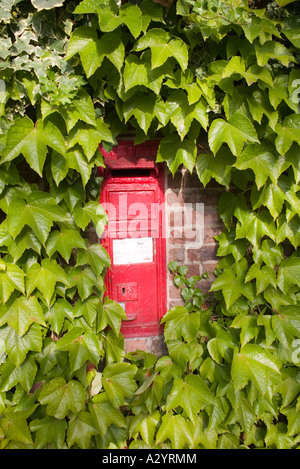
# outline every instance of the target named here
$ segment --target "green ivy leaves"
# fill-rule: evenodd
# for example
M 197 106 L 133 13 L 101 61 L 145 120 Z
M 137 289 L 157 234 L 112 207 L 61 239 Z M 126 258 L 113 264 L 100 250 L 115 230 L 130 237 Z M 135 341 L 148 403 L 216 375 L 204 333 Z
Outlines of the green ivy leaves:
M 63 137 L 57 127 L 50 122 L 45 124 L 41 121 L 37 122 L 35 127 L 31 120 L 26 116 L 23 118 L 17 119 L 9 130 L 7 137 L 7 144 L 2 155 L 2 162 L 10 161 L 22 153 L 29 164 L 39 175 L 42 175 L 42 171 L 46 158 L 48 146 L 64 156 L 65 150 L 65 143 Z
M 209 131 L 208 139 L 210 147 L 213 153 L 217 153 L 223 143 L 227 143 L 233 155 L 237 156 L 240 155 L 246 141 L 253 142 L 253 143 L 258 141 L 255 129 L 249 120 L 244 115 L 237 112 L 231 116 L 227 122 L 220 119 L 214 120 Z

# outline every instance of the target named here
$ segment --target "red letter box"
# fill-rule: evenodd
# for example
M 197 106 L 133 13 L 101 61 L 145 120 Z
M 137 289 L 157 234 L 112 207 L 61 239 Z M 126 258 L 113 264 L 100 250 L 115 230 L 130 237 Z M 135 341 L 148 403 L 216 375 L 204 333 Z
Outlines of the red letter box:
M 125 337 L 147 336 L 161 334 L 160 320 L 166 311 L 166 251 L 164 197 L 164 180 L 163 167 L 155 163 L 157 148 L 157 142 L 145 143 L 134 146 L 132 141 L 122 141 L 109 153 L 101 148 L 106 167 L 103 173 L 104 179 L 102 185 L 100 201 L 108 213 L 108 225 L 102 238 L 102 243 L 111 256 L 112 266 L 107 272 L 105 281 L 108 296 L 120 304 L 126 312 L 127 320 L 123 322 L 121 330 Z

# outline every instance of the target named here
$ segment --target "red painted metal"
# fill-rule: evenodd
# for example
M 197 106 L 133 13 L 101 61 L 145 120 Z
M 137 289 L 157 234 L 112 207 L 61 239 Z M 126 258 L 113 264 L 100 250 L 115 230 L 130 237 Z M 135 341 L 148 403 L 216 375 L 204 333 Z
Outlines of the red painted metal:
M 124 307 L 128 320 L 123 322 L 121 330 L 125 337 L 140 337 L 161 334 L 163 330 L 159 322 L 166 311 L 166 250 L 165 227 L 164 194 L 164 175 L 163 166 L 155 163 L 157 151 L 158 142 L 150 142 L 134 146 L 133 141 L 122 141 L 109 152 L 101 148 L 106 168 L 99 171 L 104 177 L 101 190 L 100 203 L 107 209 L 109 222 L 101 241 L 103 246 L 108 250 L 112 260 L 112 267 L 107 271 L 105 282 L 108 296 L 119 303 Z

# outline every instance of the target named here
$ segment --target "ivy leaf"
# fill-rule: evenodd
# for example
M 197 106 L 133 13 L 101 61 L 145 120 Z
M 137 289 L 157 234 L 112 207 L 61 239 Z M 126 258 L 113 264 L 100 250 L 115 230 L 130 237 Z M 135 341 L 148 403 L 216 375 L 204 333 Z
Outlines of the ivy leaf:
M 276 148 L 280 154 L 284 155 L 290 148 L 294 141 L 300 144 L 300 114 L 293 114 L 288 116 L 284 119 L 283 124 L 277 124 L 275 128 L 277 135 L 275 142 Z
M 125 92 L 137 86 L 143 85 L 153 91 L 157 95 L 159 95 L 161 87 L 164 77 L 170 73 L 169 67 L 166 64 L 151 71 L 151 69 L 148 51 L 146 51 L 141 57 L 131 54 L 126 58 L 125 63 L 124 73 L 123 75 Z
M 48 337 L 44 339 L 44 342 L 42 352 L 36 355 L 37 362 L 39 363 L 41 371 L 45 375 L 49 373 L 53 368 L 58 367 L 58 369 L 63 369 L 67 362 L 68 357 L 66 353 L 61 351 L 57 350 L 55 341 Z
M 283 260 L 280 265 L 278 270 L 277 285 L 285 295 L 291 287 L 296 285 L 300 288 L 300 258 L 296 257 L 290 257 L 290 258 Z
M 278 225 L 276 233 L 276 243 L 280 243 L 286 239 L 288 239 L 296 250 L 300 243 L 300 220 L 298 216 L 294 216 L 290 221 L 287 221 L 285 215 L 283 214 L 278 217 Z
M 140 35 L 142 28 L 142 13 L 140 9 L 137 5 L 132 5 L 127 3 L 122 5 L 119 11 L 119 17 L 122 22 L 126 25 L 135 39 Z
M 225 230 L 219 236 L 214 237 L 218 242 L 218 247 L 217 256 L 227 256 L 228 254 L 232 254 L 235 260 L 238 261 L 242 258 L 246 251 L 247 247 L 247 240 L 243 239 L 235 240 L 235 230 L 233 229 L 229 231 Z
M 124 59 L 125 49 L 120 37 L 115 33 L 109 33 L 98 39 L 97 30 L 87 26 L 82 26 L 74 30 L 70 38 L 66 58 L 67 60 L 76 54 L 79 53 L 81 61 L 87 77 L 92 76 L 101 65 L 105 56 L 107 57 L 120 72 Z
M 261 124 L 263 116 L 264 115 L 269 119 L 269 125 L 273 131 L 278 121 L 278 112 L 274 111 L 273 107 L 270 104 L 267 98 L 265 93 L 261 90 L 256 90 L 250 95 L 252 96 L 247 97 L 248 106 L 254 120 Z
M 8 247 L 9 252 L 12 257 L 13 261 L 14 262 L 18 261 L 26 250 L 31 249 L 39 254 L 40 254 L 41 250 L 41 244 L 40 242 L 34 233 L 30 228 L 26 226 L 21 232 L 15 239 L 16 240 L 11 240 L 11 244 Z
M 248 283 L 245 283 L 245 278 L 248 268 L 248 266 L 245 258 L 242 258 L 240 261 L 228 266 L 230 268 L 225 268 L 222 274 L 218 277 L 212 285 L 211 291 L 222 290 L 222 291 L 227 309 L 229 309 L 239 298 L 242 295 L 251 301 L 255 300 L 254 299 L 254 292 L 252 284 Z M 245 299 L 241 298 L 240 301 L 240 307 L 243 306 L 243 301 L 245 304 Z M 235 285 L 235 288 L 230 287 L 230 283 Z
M 41 176 L 47 153 L 47 146 L 51 147 L 59 153 L 63 155 L 65 154 L 65 145 L 63 137 L 59 130 L 54 124 L 49 121 L 46 124 L 42 121 L 37 121 L 35 126 L 29 117 L 25 116 L 24 118 L 17 118 L 14 123 L 9 129 L 7 137 L 7 144 L 2 154 L 2 162 L 10 161 L 17 157 L 21 153 L 22 153 L 30 166 Z
M 94 244 L 83 250 L 84 249 L 79 249 L 77 256 L 77 265 L 82 265 L 87 264 L 91 266 L 95 273 L 97 277 L 102 273 L 104 268 L 111 266 L 111 262 L 110 257 L 106 250 L 102 246 L 98 244 Z
M 60 154 L 54 151 L 52 151 L 51 160 L 51 169 L 53 178 L 56 183 L 57 187 L 60 183 L 60 182 L 64 180 L 67 174 L 69 169 L 66 158 Z
M 190 105 L 188 101 L 187 97 L 183 90 L 177 90 L 172 93 L 169 97 L 166 103 L 166 107 L 169 107 L 171 111 L 169 117 L 171 121 L 176 128 L 182 140 L 184 139 L 190 128 L 192 122 L 195 118 L 199 122 L 206 131 L 208 123 L 208 118 L 206 112 L 206 106 L 202 100 L 200 99 L 197 103 Z
M 258 249 L 253 251 L 253 258 L 254 262 L 260 264 L 264 262 L 266 265 L 272 268 L 279 265 L 281 262 L 283 254 L 282 251 L 282 247 L 277 245 L 272 241 L 266 238 L 262 243 L 261 247 Z
M 235 160 L 232 154 L 227 147 L 222 147 L 215 156 L 210 153 L 200 153 L 197 158 L 196 163 L 196 171 L 199 178 L 202 183 L 205 187 L 212 178 L 213 178 L 220 184 L 228 187 L 231 179 L 231 169 L 233 164 Z
M 271 319 L 272 328 L 281 344 L 289 350 L 295 349 L 295 345 L 294 343 L 295 337 L 298 338 L 300 337 L 299 329 L 300 323 L 300 319 L 299 310 L 296 305 L 296 307 L 282 306 L 277 314 L 272 316 Z
M 54 221 L 66 221 L 66 216 L 62 209 L 58 205 L 55 200 L 47 194 L 38 191 L 34 191 L 25 199 L 17 198 L 11 201 L 9 210 L 7 216 L 7 226 L 9 234 L 14 238 L 21 232 L 25 225 L 31 228 L 37 237 L 41 242 L 44 245 Z
M 76 147 L 72 150 L 67 151 L 66 156 L 68 167 L 74 169 L 80 173 L 84 188 L 89 180 L 91 174 L 92 168 L 94 164 L 89 162 L 86 157 L 83 151 L 80 147 Z
M 103 4 L 101 0 L 82 0 L 76 7 L 74 11 L 75 14 L 84 14 L 97 13 Z
M 120 73 L 122 68 L 124 60 L 125 54 L 125 48 L 120 36 L 118 33 L 110 32 L 112 33 L 107 33 L 100 38 L 99 42 L 98 49 L 102 55 L 108 59 L 116 68 Z
M 79 204 L 74 208 L 73 212 L 73 216 L 77 225 L 84 230 L 91 220 L 96 227 L 99 222 L 103 222 L 104 226 L 107 222 L 107 215 L 102 206 L 96 201 L 90 201 L 83 205 Z
M 105 297 L 102 310 L 99 314 L 99 318 L 97 328 L 98 332 L 105 329 L 109 325 L 113 330 L 118 337 L 120 333 L 121 323 L 122 320 L 126 320 L 126 315 L 122 307 L 116 302 L 112 300 L 107 297 Z
M 293 446 L 293 441 L 292 436 L 298 436 L 300 431 L 300 419 L 298 410 L 296 406 L 290 406 L 290 407 L 283 409 L 283 414 L 286 415 L 288 422 L 288 430 L 287 435 L 285 435 L 286 439 L 290 441 L 285 441 L 284 449 L 285 448 L 289 448 Z M 288 435 L 291 438 L 287 438 Z
M 52 231 L 47 239 L 45 247 L 47 253 L 49 257 L 52 257 L 55 252 L 59 252 L 64 259 L 69 262 L 73 248 L 78 248 L 85 249 L 85 244 L 83 239 L 79 233 L 75 230 L 62 229 L 61 231 L 56 230 Z
M 124 337 L 122 334 L 116 335 L 114 331 L 111 329 L 107 332 L 106 337 L 106 339 L 104 345 L 106 354 L 106 358 L 107 364 L 110 364 L 114 362 L 122 362 L 125 354 L 124 345 Z
M 191 357 L 191 346 L 185 342 L 181 340 L 169 340 L 168 343 L 168 351 L 170 356 L 175 363 L 182 371 L 185 371 L 187 367 L 187 363 L 190 361 Z
M 243 314 L 238 314 L 234 319 L 230 327 L 237 329 L 241 329 L 240 338 L 242 348 L 243 347 L 254 338 L 255 340 L 257 337 L 259 332 L 259 328 L 257 324 L 257 320 L 256 317 Z
M 298 22 L 298 18 L 295 14 L 295 16 L 291 15 L 291 16 L 286 17 L 283 22 L 282 29 L 283 34 L 287 37 L 290 42 L 297 48 L 299 48 L 300 44 L 299 37 Z M 297 1 L 295 0 L 286 0 L 284 1 L 290 3 L 293 1 Z
M 67 441 L 69 448 L 75 444 L 76 444 L 82 449 L 89 449 L 91 437 L 98 434 L 98 431 L 94 423 L 92 415 L 88 412 L 84 411 L 80 411 L 74 419 L 69 422 L 67 436 Z
M 46 313 L 45 318 L 49 323 L 54 332 L 58 335 L 60 334 L 66 318 L 70 321 L 74 320 L 73 319 L 73 309 L 71 305 L 67 300 L 63 298 L 59 298 L 54 304 L 50 310 Z
M 24 295 L 16 298 L 12 297 L 7 304 L 7 309 L 5 313 L 1 316 L 0 321 L 1 326 L 6 323 L 14 329 L 21 338 L 28 330 L 32 323 L 36 323 L 46 327 L 44 315 L 41 307 L 37 299 L 33 296 L 26 298 Z
M 34 448 L 39 449 L 45 448 L 48 444 L 52 444 L 56 450 L 64 448 L 65 434 L 67 427 L 67 422 L 64 420 L 58 420 L 53 417 L 48 416 L 42 419 L 36 419 L 30 422 L 30 431 L 35 433 Z
M 27 274 L 26 283 L 26 290 L 28 296 L 37 288 L 42 294 L 46 301 L 48 306 L 50 305 L 50 302 L 55 289 L 56 282 L 63 283 L 64 285 L 68 285 L 68 281 L 67 276 L 63 269 L 59 266 L 55 260 L 46 259 L 41 260 L 41 264 L 33 264 L 29 269 Z
M 126 124 L 130 118 L 134 116 L 137 120 L 138 124 L 145 134 L 147 133 L 152 121 L 154 117 L 154 108 L 156 100 L 156 96 L 152 93 L 147 95 L 139 91 L 138 90 L 131 98 L 124 102 L 123 107 L 123 112 Z
M 296 215 L 300 214 L 300 202 L 298 197 L 298 193 L 299 187 L 298 185 L 294 183 L 292 179 L 284 175 L 281 175 L 278 181 L 278 185 L 284 194 L 285 198 L 285 200 L 289 203 L 287 204 L 291 207 L 290 214 L 288 214 L 288 210 L 286 216 L 288 221 Z
M 246 210 L 247 206 L 246 200 L 243 194 L 236 195 L 230 192 L 223 192 L 220 197 L 218 203 L 218 209 L 219 215 L 222 221 L 228 229 L 230 229 L 233 216 L 235 215 L 235 211 L 239 209 L 242 210 Z
M 64 0 L 31 0 L 32 5 L 39 11 L 44 9 L 47 10 L 58 7 L 62 6 L 64 2 Z
M 245 280 L 246 282 L 250 281 L 254 279 L 256 280 L 256 290 L 258 294 L 265 290 L 269 286 L 267 285 L 272 285 L 276 290 L 276 275 L 275 270 L 268 266 L 264 266 L 262 267 L 258 264 L 252 264 L 246 276 Z
M 134 379 L 137 370 L 136 366 L 128 363 L 117 363 L 109 365 L 104 369 L 102 381 L 106 394 L 113 406 L 117 409 L 121 406 L 125 404 L 125 397 L 132 397 L 137 388 L 137 385 Z
M 215 155 L 223 143 L 227 143 L 232 153 L 236 156 L 241 154 L 245 141 L 254 142 L 259 142 L 255 129 L 250 120 L 244 115 L 236 111 L 232 116 L 230 116 L 227 123 L 224 119 L 215 119 L 211 124 L 208 135 L 209 146 Z
M 77 268 L 72 268 L 68 275 L 68 279 L 70 287 L 76 286 L 81 300 L 83 301 L 91 295 L 93 288 L 99 286 L 97 282 L 97 278 L 92 269 L 89 267 L 82 269 L 79 267 L 75 267 Z
M 5 437 L 16 444 L 33 445 L 32 437 L 26 420 L 28 412 L 20 411 L 7 411 L 3 417 L 2 415 L 1 428 L 4 433 Z
M 255 181 L 258 188 L 259 189 L 264 185 L 269 177 L 271 178 L 274 183 L 276 183 L 278 174 L 276 167 L 277 160 L 274 156 L 274 150 L 268 145 L 262 144 L 260 145 L 255 143 L 247 146 L 240 156 L 238 157 L 237 162 L 233 165 L 241 170 L 250 169 L 254 172 L 255 176 Z
M 268 39 L 272 39 L 273 35 L 281 39 L 281 37 L 275 25 L 272 21 L 266 18 L 260 18 L 254 16 L 249 24 L 241 26 L 248 40 L 252 43 L 256 37 L 259 37 L 261 45 Z
M 80 57 L 85 73 L 88 78 L 94 73 L 101 64 L 103 60 L 104 56 L 100 51 L 98 37 L 97 32 L 94 28 L 87 26 L 81 26 L 72 32 L 69 42 L 66 56 L 66 60 L 68 60 L 76 54 L 79 53 Z
M 72 129 L 69 135 L 69 139 L 68 146 L 70 148 L 74 147 L 76 144 L 80 144 L 88 161 L 90 161 L 94 155 L 102 139 L 111 143 L 115 143 L 108 127 L 100 117 L 97 121 L 97 129 L 91 126 L 84 125 L 79 127 L 77 126 Z
M 120 428 L 125 428 L 126 426 L 124 415 L 122 413 L 119 408 L 115 408 L 107 398 L 105 393 L 101 393 L 99 396 L 95 396 L 93 400 L 94 402 L 93 404 L 89 404 L 89 409 L 93 419 L 93 422 L 99 433 L 102 438 L 104 437 L 110 425 L 113 424 Z
M 268 351 L 259 345 L 247 344 L 239 350 L 235 349 L 231 370 L 231 375 L 233 380 L 233 384 L 236 391 L 243 389 L 250 380 L 262 396 L 271 397 L 274 391 L 274 386 L 280 381 L 280 371 L 278 365 L 272 355 Z
M 154 439 L 157 427 L 160 420 L 160 416 L 158 411 L 153 412 L 155 413 L 149 415 L 142 413 L 133 416 L 130 422 L 129 431 L 129 436 L 133 439 L 135 435 L 140 434 L 143 440 L 147 445 L 152 446 L 154 445 Z
M 170 412 L 169 412 L 163 416 L 161 425 L 157 433 L 156 440 L 156 445 L 165 441 L 170 440 L 172 444 L 172 448 L 181 449 L 192 446 L 192 438 L 191 431 L 187 423 L 187 420 L 181 415 L 174 415 Z
M 13 291 L 17 290 L 23 293 L 25 292 L 24 287 L 24 278 L 25 274 L 22 269 L 21 269 L 16 265 L 10 263 L 6 263 L 2 266 L 0 260 L 0 298 L 2 301 L 2 303 L 6 303 L 10 297 Z
M 217 332 L 217 336 L 209 340 L 207 344 L 207 347 L 210 355 L 213 359 L 216 362 L 221 366 L 224 360 L 231 363 L 232 359 L 232 354 L 231 350 L 235 348 L 236 344 L 233 339 L 232 335 L 225 331 Z
M 8 391 L 15 386 L 20 384 L 25 391 L 29 394 L 31 389 L 38 369 L 33 356 L 30 356 L 25 359 L 18 368 L 12 361 L 8 359 L 1 367 L 1 371 L 0 392 L 4 392 Z
M 186 376 L 184 381 L 181 379 L 175 379 L 171 390 L 167 398 L 166 405 L 166 410 L 168 413 L 171 409 L 175 410 L 178 406 L 182 407 L 191 421 L 195 423 L 197 415 L 201 409 L 210 404 L 214 405 L 215 401 L 214 396 L 203 379 L 197 375 L 190 374 Z
M 69 355 L 71 371 L 75 371 L 79 369 L 85 362 L 90 361 L 97 366 L 101 356 L 101 345 L 96 335 L 91 331 L 83 333 L 83 329 L 79 326 L 75 326 L 66 333 L 56 344 L 57 350 L 64 351 L 68 351 Z
M 262 45 L 256 42 L 255 49 L 257 60 L 258 65 L 263 67 L 267 64 L 270 59 L 275 59 L 279 61 L 283 66 L 288 67 L 290 62 L 295 62 L 295 59 L 291 52 L 288 49 L 278 42 L 274 41 L 267 41 Z
M 175 340 L 183 338 L 188 342 L 195 340 L 200 326 L 200 313 L 190 313 L 186 308 L 181 306 L 177 306 L 166 313 L 162 320 L 162 323 L 166 323 L 164 331 L 165 336 L 167 340 Z
M 216 291 L 221 290 L 224 297 L 227 309 L 241 296 L 242 292 L 242 287 L 243 283 L 241 281 L 237 282 L 237 278 L 235 273 L 231 270 L 227 269 L 213 282 L 211 289 L 211 291 Z M 234 289 L 231 285 L 235 285 Z
M 40 326 L 36 324 L 32 324 L 27 332 L 21 338 L 13 328 L 11 328 L 5 340 L 6 352 L 11 361 L 15 364 L 16 367 L 20 366 L 23 361 L 25 360 L 26 356 L 29 351 L 36 352 L 41 352 L 43 344 L 42 331 Z
M 264 185 L 263 189 L 259 192 L 253 188 L 251 195 L 251 201 L 253 210 L 254 210 L 262 205 L 266 206 L 269 210 L 274 219 L 275 220 L 279 215 L 281 213 L 285 198 L 284 194 L 280 187 L 276 184 L 272 183 L 269 183 Z
M 298 369 L 290 367 L 285 369 L 282 373 L 282 382 L 278 386 L 278 390 L 282 396 L 282 401 L 283 399 L 282 406 L 283 408 L 291 404 L 294 399 L 298 396 L 300 391 L 299 374 Z
M 236 215 L 239 221 L 236 230 L 236 239 L 247 238 L 251 242 L 255 249 L 258 249 L 260 244 L 261 239 L 265 236 L 267 236 L 275 242 L 275 233 L 276 235 L 273 219 L 270 214 L 266 211 L 260 211 L 259 213 L 253 212 L 249 210 L 236 210 Z
M 149 31 L 141 38 L 139 39 L 134 48 L 134 50 L 139 51 L 143 50 L 149 46 L 151 50 L 151 65 L 152 69 L 163 65 L 169 57 L 174 57 L 178 62 L 182 70 L 186 70 L 188 63 L 188 49 L 185 43 L 180 38 L 174 37 L 172 39 L 168 32 L 158 28 L 154 28 Z
M 46 411 L 48 415 L 53 416 L 58 419 L 64 419 L 70 411 L 76 414 L 83 410 L 86 396 L 85 390 L 81 384 L 77 381 L 73 380 L 66 382 L 64 378 L 60 377 L 59 378 L 55 378 L 46 384 L 41 391 L 38 398 L 39 402 L 43 405 L 46 405 Z
M 89 125 L 96 126 L 96 122 L 94 106 L 91 98 L 87 92 L 82 88 L 77 94 L 68 107 L 60 107 L 59 112 L 63 117 L 65 121 L 68 133 L 73 128 L 78 121 L 82 121 Z M 44 119 L 48 115 L 59 110 L 55 107 L 51 107 L 48 110 L 43 112 Z
M 74 307 L 74 318 L 77 318 L 83 316 L 87 323 L 92 327 L 96 320 L 98 312 L 100 305 L 99 303 L 100 299 L 94 296 L 91 296 L 86 299 L 82 301 L 78 299 Z
M 196 159 L 197 153 L 197 149 L 196 145 L 194 141 L 186 137 L 182 142 L 179 135 L 171 134 L 161 139 L 157 155 L 157 162 L 161 162 L 166 161 L 168 166 L 172 173 L 174 175 L 180 165 L 184 164 L 190 172 L 192 172 Z

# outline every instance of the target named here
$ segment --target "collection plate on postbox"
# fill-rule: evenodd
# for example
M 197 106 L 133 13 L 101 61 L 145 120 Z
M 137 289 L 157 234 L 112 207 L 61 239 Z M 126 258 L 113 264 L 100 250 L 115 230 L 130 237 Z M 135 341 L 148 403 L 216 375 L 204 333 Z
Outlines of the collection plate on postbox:
M 128 320 L 123 321 L 121 331 L 125 337 L 132 337 L 156 335 L 162 333 L 160 322 L 166 311 L 166 255 L 164 189 L 164 177 L 163 166 L 155 163 L 158 146 L 158 142 L 147 142 L 135 146 L 131 140 L 120 141 L 109 153 L 104 148 L 100 148 L 104 157 L 105 169 L 99 169 L 103 177 L 100 200 L 108 215 L 108 225 L 102 237 L 101 242 L 111 256 L 112 266 L 107 271 L 105 282 L 108 296 L 119 303 L 125 311 Z

